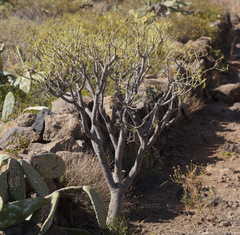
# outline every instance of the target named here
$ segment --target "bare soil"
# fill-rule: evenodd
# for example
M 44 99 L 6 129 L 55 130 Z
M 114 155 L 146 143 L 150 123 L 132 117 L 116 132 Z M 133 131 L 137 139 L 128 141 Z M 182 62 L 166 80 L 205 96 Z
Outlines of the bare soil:
M 130 219 L 133 225 L 138 228 L 137 234 L 236 234 L 240 234 L 240 153 L 234 153 L 232 148 L 237 148 L 240 141 L 240 111 L 231 111 L 228 105 L 220 101 L 208 103 L 201 111 L 194 114 L 190 122 L 183 126 L 178 126 L 175 130 L 171 132 L 168 145 L 170 154 L 164 158 L 169 160 L 168 166 L 150 177 L 142 178 L 138 182 L 136 194 L 136 201 L 139 200 L 139 207 L 133 212 L 134 216 Z M 173 174 L 172 166 L 180 165 L 184 169 L 185 165 L 189 165 L 191 160 L 195 163 L 201 165 L 206 166 L 208 173 L 203 178 L 204 186 L 210 191 L 205 193 L 207 200 L 199 207 L 187 210 L 181 201 L 182 193 L 181 187 L 176 185 L 171 179 L 169 175 Z M 229 158 L 223 153 L 232 153 Z

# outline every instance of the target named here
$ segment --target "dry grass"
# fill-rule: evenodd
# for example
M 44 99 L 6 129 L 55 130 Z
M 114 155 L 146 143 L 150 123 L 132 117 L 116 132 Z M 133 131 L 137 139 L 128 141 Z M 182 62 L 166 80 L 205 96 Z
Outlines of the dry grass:
M 109 204 L 110 198 L 109 190 L 105 181 L 100 164 L 97 157 L 93 154 L 89 155 L 90 154 L 83 154 L 85 155 L 79 157 L 78 159 L 74 159 L 67 167 L 65 174 L 61 177 L 60 182 L 66 186 L 78 186 L 85 185 L 90 186 L 96 190 L 99 193 L 105 204 Z
M 214 192 L 213 192 L 206 187 L 203 183 L 203 177 L 207 174 L 205 170 L 206 169 L 201 166 L 199 166 L 191 161 L 191 163 L 190 164 L 185 166 L 185 170 L 184 172 L 180 169 L 179 165 L 176 169 L 174 166 L 174 174 L 170 176 L 173 181 L 174 182 L 183 186 L 183 196 L 181 200 L 185 205 L 185 207 L 186 211 L 190 211 L 191 209 L 195 209 L 200 210 L 205 202 L 210 198 L 214 196 Z

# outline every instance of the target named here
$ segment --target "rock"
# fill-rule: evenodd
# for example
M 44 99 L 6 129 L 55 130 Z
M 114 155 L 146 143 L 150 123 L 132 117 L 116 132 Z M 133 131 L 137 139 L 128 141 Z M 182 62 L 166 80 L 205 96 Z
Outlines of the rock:
M 19 116 L 15 121 L 19 127 L 31 127 L 35 121 L 37 116 L 36 114 L 30 113 L 24 113 L 24 114 Z
M 61 98 L 58 99 L 52 102 L 52 112 L 56 113 L 57 114 L 71 114 L 78 113 L 77 107 L 74 104 L 66 102 L 66 101 Z M 83 101 L 89 109 L 92 109 L 93 103 L 92 98 L 91 98 L 88 96 L 84 96 L 83 99 Z M 71 97 L 66 97 L 71 100 Z
M 239 60 L 240 56 L 240 24 L 239 21 L 236 25 L 235 23 L 231 29 L 229 37 L 232 41 L 230 41 L 231 45 L 231 49 L 230 54 L 232 59 L 235 60 Z M 236 21 L 237 21 L 240 19 L 238 18 Z M 235 18 L 236 20 L 236 17 Z
M 240 103 L 238 102 L 237 102 L 233 104 L 234 105 L 228 108 L 232 111 L 240 111 Z
M 227 143 L 222 146 L 222 151 L 224 152 L 228 152 L 233 153 L 231 152 L 240 153 L 240 144 L 235 144 Z
M 193 54 L 195 50 L 199 51 L 201 55 L 205 56 L 206 55 L 210 54 L 211 50 L 211 45 L 213 42 L 212 38 L 210 37 L 201 37 L 195 41 L 189 40 L 186 44 L 187 48 L 189 48 L 189 47 L 193 49 Z
M 225 227 L 231 226 L 230 222 L 228 221 L 224 221 L 226 220 L 220 222 L 220 226 Z
M 232 60 L 228 60 L 225 62 L 231 66 L 233 66 L 239 69 L 240 67 L 240 61 Z M 236 46 L 237 46 L 237 45 L 236 44 Z
M 29 155 L 40 153 L 49 152 L 55 153 L 61 151 L 65 151 L 78 152 L 82 151 L 82 147 L 80 146 L 79 145 L 77 141 L 71 137 L 65 137 L 65 138 L 48 143 L 43 144 L 41 143 L 33 143 L 29 149 L 28 152 Z
M 48 115 L 52 114 L 52 112 L 48 109 L 43 109 L 39 114 L 36 119 L 31 128 L 32 128 L 32 130 L 38 134 L 41 138 L 42 140 L 43 136 L 43 135 L 45 127 L 45 116 Z
M 5 148 L 10 149 L 14 148 L 19 147 L 20 142 L 24 141 L 26 145 L 28 141 L 29 143 L 29 144 L 36 139 L 36 133 L 32 131 L 30 127 L 14 127 L 9 129 L 8 129 L 6 133 L 4 134 L 0 140 L 0 148 L 4 149 Z
M 0 138 L 1 138 L 5 135 L 8 130 L 9 129 L 15 127 L 17 127 L 18 126 L 16 122 L 15 121 L 11 121 L 5 124 L 3 124 L 2 128 L 3 128 L 1 133 L 0 134 Z
M 62 139 L 65 137 L 71 137 L 76 140 L 81 139 L 85 139 L 86 137 L 84 133 L 83 132 L 80 120 L 79 121 L 78 115 L 69 114 L 65 114 L 59 115 L 47 115 L 45 118 L 45 128 L 43 136 L 44 141 L 54 141 Z
M 68 114 L 77 113 L 77 107 L 72 104 L 65 101 L 61 98 L 58 99 L 52 102 L 52 110 L 51 108 L 52 112 L 53 112 L 57 114 Z
M 68 166 L 74 164 L 79 164 L 86 155 L 85 153 L 81 152 L 74 152 L 64 151 L 60 151 L 55 154 L 59 155 L 65 162 L 66 166 Z
M 210 23 L 210 27 L 217 29 L 221 28 L 222 24 L 221 20 L 218 19 Z
M 232 25 L 236 25 L 240 23 L 240 18 L 236 12 L 231 12 L 230 15 L 230 21 Z
M 160 91 L 164 92 L 167 87 L 168 81 L 167 76 L 163 75 L 164 74 L 159 73 L 156 78 L 148 78 L 148 77 L 144 79 L 144 84 L 142 85 L 146 88 L 148 86 L 150 86 L 158 90 L 159 91 Z M 172 67 L 173 69 L 176 67 Z M 184 70 L 183 67 L 182 69 Z
M 108 96 L 104 98 L 104 102 L 103 105 L 107 115 L 109 116 L 111 120 L 115 122 L 116 121 L 116 117 L 113 106 L 114 106 L 113 100 L 112 96 Z
M 233 168 L 229 167 L 223 167 L 225 168 L 220 168 L 218 171 L 220 176 L 228 176 L 229 174 L 233 174 L 234 170 Z
M 235 83 L 237 84 L 228 84 L 222 85 L 215 89 L 214 90 L 212 94 L 214 97 L 218 97 L 217 98 L 227 102 L 231 101 L 240 102 L 240 83 Z

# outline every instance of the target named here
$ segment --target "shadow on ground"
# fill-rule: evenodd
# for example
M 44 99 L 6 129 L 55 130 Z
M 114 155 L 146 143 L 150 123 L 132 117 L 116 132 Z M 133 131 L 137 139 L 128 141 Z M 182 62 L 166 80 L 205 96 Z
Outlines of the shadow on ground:
M 164 167 L 160 168 L 157 163 L 152 167 L 158 167 L 158 170 L 150 176 L 141 175 L 136 182 L 131 197 L 135 199 L 132 201 L 135 206 L 131 209 L 130 220 L 133 223 L 137 222 L 139 232 L 141 229 L 141 225 L 140 221 L 144 221 L 144 223 L 164 223 L 169 222 L 179 215 L 184 213 L 184 206 L 181 202 L 182 190 L 180 186 L 178 186 L 171 180 L 170 175 L 173 174 L 173 166 L 178 166 L 183 167 L 190 164 L 191 160 L 195 163 L 206 166 L 209 164 L 213 164 L 223 159 L 219 157 L 219 151 L 225 142 L 224 136 L 220 135 L 220 133 L 229 132 L 233 131 L 228 129 L 226 124 L 230 122 L 240 122 L 240 112 L 229 110 L 230 105 L 219 101 L 211 101 L 202 109 L 195 113 L 190 117 L 183 121 L 178 122 L 176 125 L 169 130 L 167 143 L 161 152 L 160 160 L 164 162 Z

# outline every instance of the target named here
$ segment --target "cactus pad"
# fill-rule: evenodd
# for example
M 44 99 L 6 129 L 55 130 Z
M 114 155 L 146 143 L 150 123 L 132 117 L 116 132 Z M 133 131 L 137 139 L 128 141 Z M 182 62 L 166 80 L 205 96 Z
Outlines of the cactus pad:
M 4 205 L 2 197 L 0 195 L 0 214 L 3 208 L 3 203 Z
M 71 186 L 73 187 L 68 187 L 60 189 L 57 191 L 61 193 L 59 194 L 62 196 L 66 195 L 67 193 L 71 193 L 84 190 L 88 195 L 90 199 L 94 209 L 98 223 L 101 228 L 103 228 L 106 226 L 106 222 L 107 216 L 103 201 L 102 200 L 98 193 L 92 188 L 88 186 Z
M 21 160 L 18 160 L 21 166 L 23 171 L 30 183 L 30 184 L 32 187 L 36 192 L 39 196 L 44 197 L 48 195 L 49 193 L 49 192 L 48 188 L 46 184 L 42 179 L 38 172 L 25 160 L 19 159 Z
M 92 203 L 96 216 L 98 223 L 100 227 L 100 228 L 104 228 L 106 226 L 106 222 L 107 216 L 103 201 L 102 200 L 98 193 L 92 188 L 88 186 L 83 186 L 83 190 L 87 193 Z
M 8 192 L 8 188 L 7 177 L 8 171 L 7 170 L 3 171 L 0 175 L 0 197 L 2 198 L 3 202 L 3 203 L 7 203 L 9 199 Z
M 42 226 L 39 234 L 43 234 L 48 230 L 51 225 L 53 221 L 54 216 L 57 208 L 59 198 L 59 194 L 60 195 L 58 191 L 53 192 L 51 195 L 45 198 L 51 198 L 51 208 L 49 214 L 47 218 L 43 224 Z
M 57 154 L 51 153 L 43 153 L 45 154 L 38 155 L 31 157 L 30 162 L 31 160 L 31 165 L 36 169 L 43 178 L 57 178 L 64 174 L 66 167 L 64 160 L 59 156 Z
M 11 115 L 13 111 L 15 100 L 15 98 L 12 92 L 8 92 L 5 98 L 3 106 L 2 115 L 2 121 L 7 121 Z
M 13 201 L 21 200 L 26 198 L 26 188 L 24 176 L 20 163 L 16 160 L 12 158 L 10 158 L 8 162 L 8 185 L 10 200 Z
M 13 202 L 2 206 L 2 210 L 0 212 L 0 229 L 8 227 L 19 223 L 23 221 L 43 204 L 45 199 L 41 197 L 38 197 L 34 198 L 30 198 L 18 201 Z
M 10 156 L 6 154 L 0 154 L 0 168 L 4 165 L 8 163 L 8 158 L 9 160 Z

